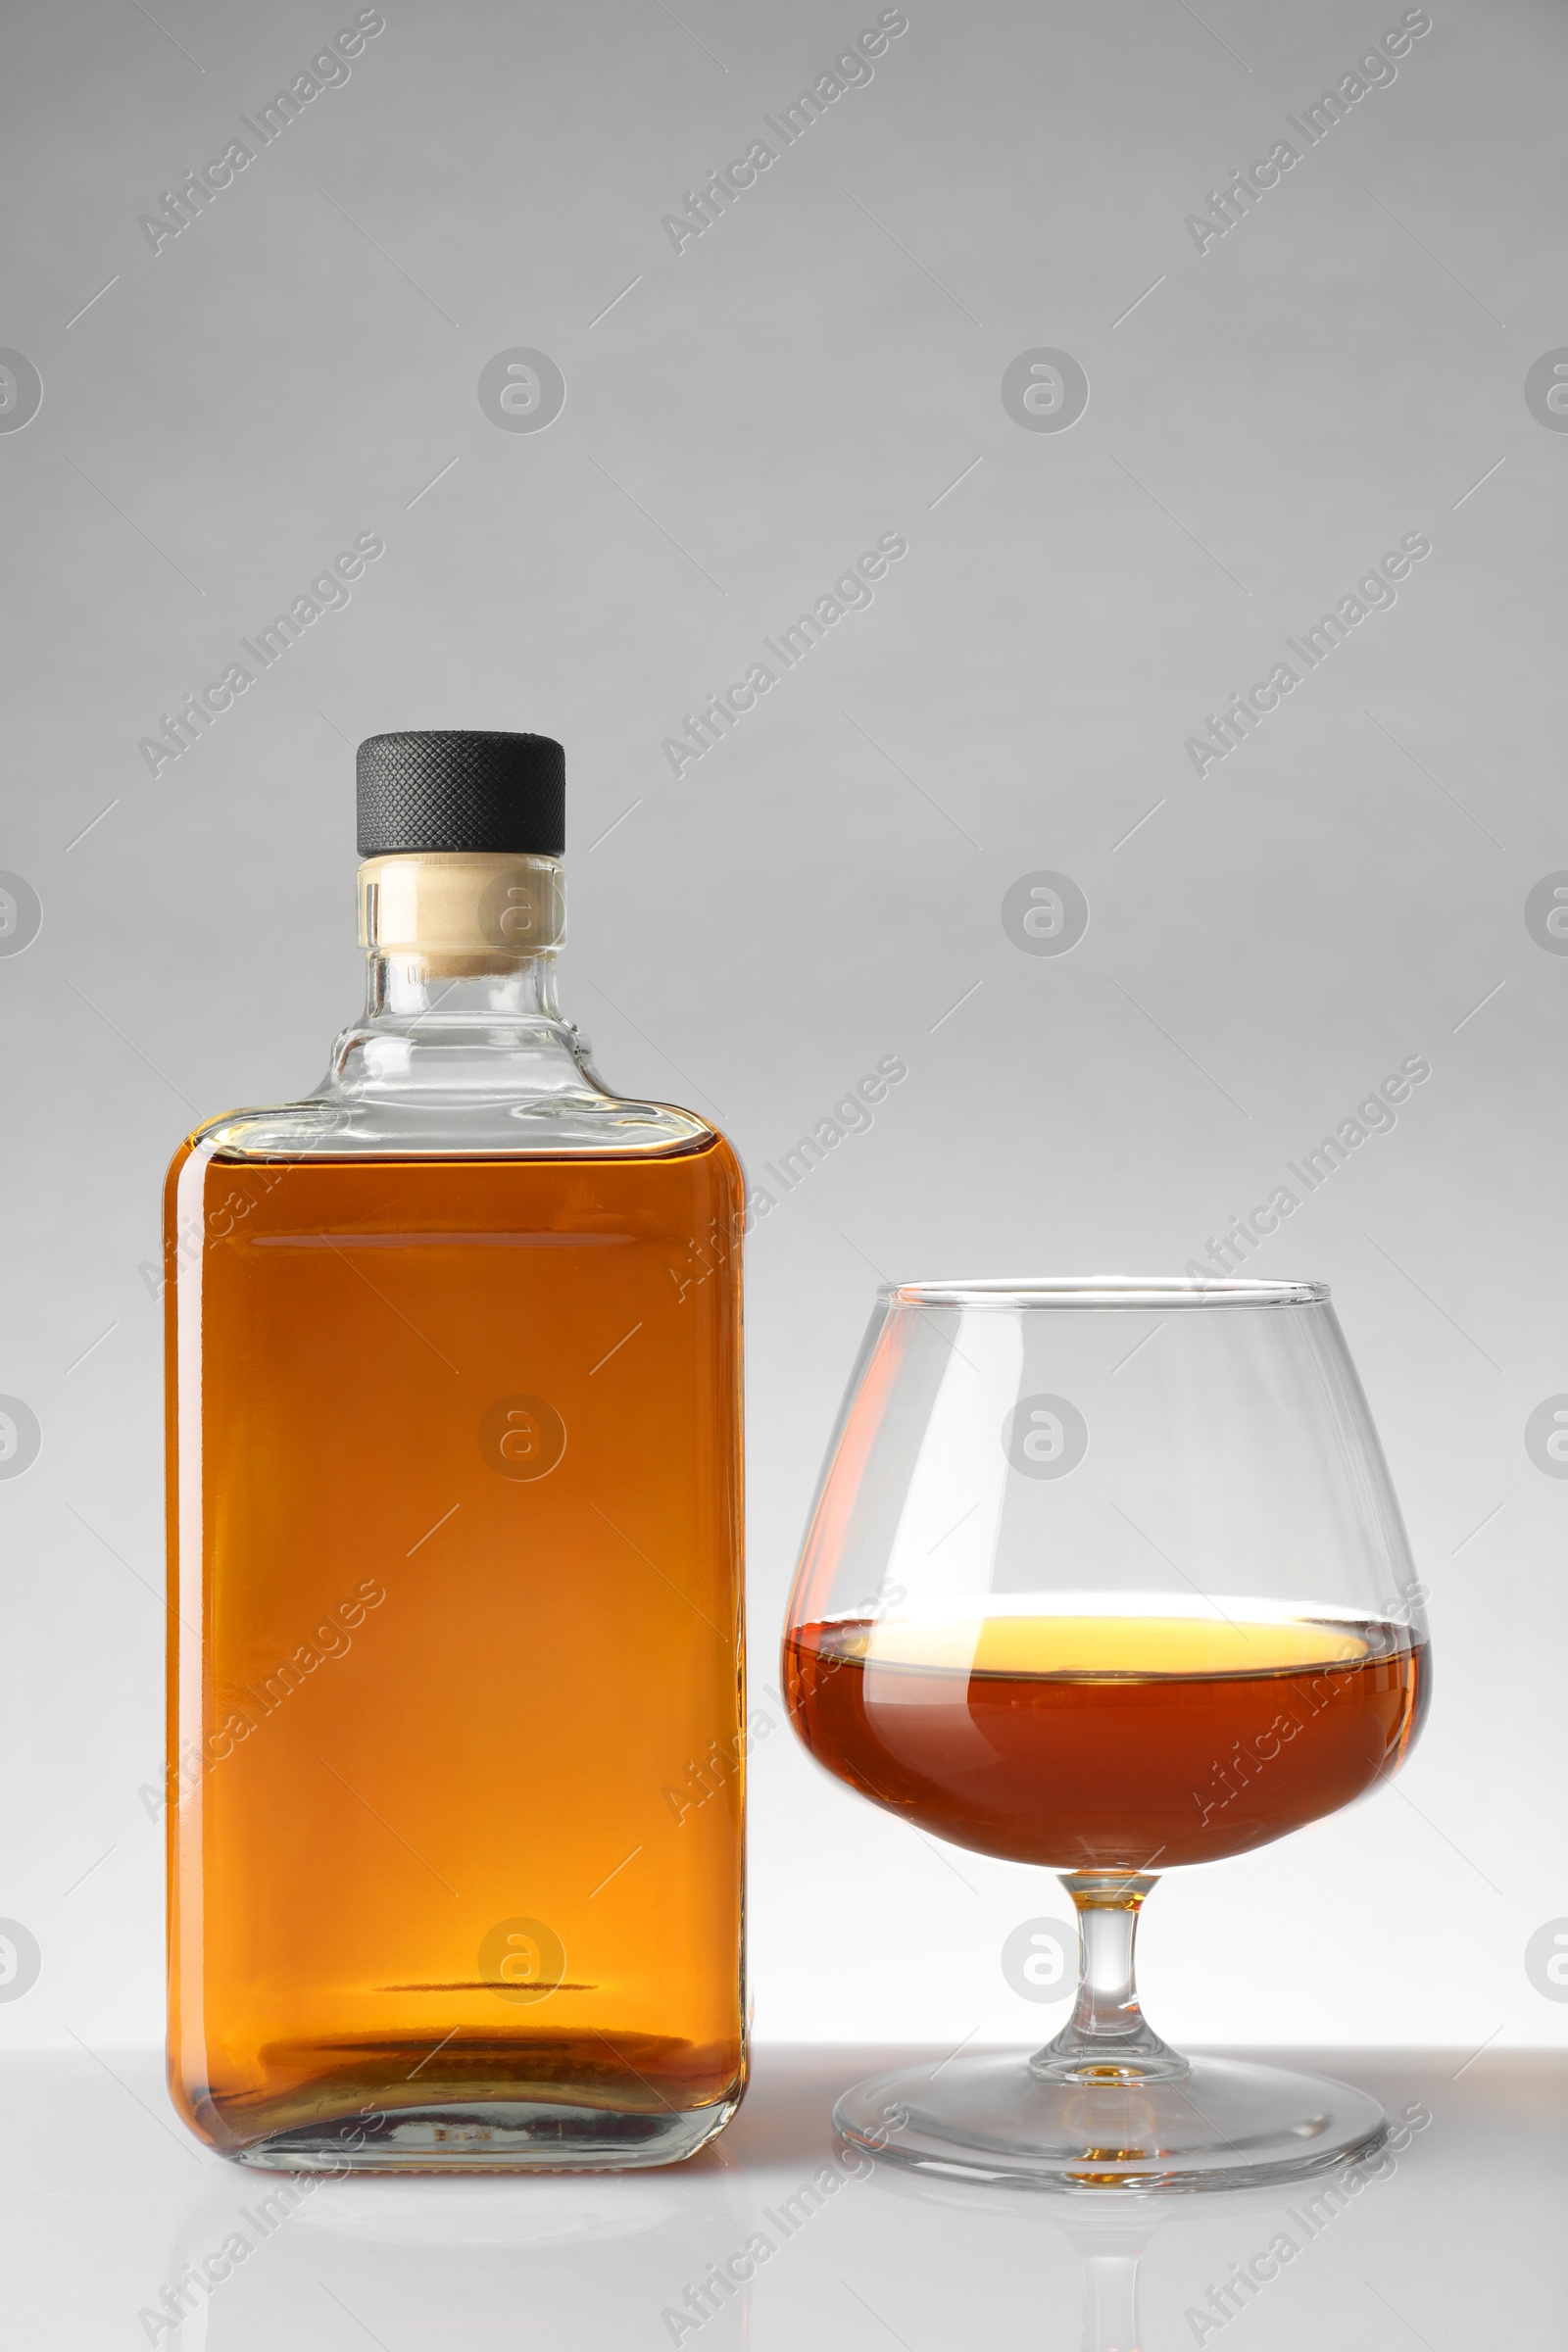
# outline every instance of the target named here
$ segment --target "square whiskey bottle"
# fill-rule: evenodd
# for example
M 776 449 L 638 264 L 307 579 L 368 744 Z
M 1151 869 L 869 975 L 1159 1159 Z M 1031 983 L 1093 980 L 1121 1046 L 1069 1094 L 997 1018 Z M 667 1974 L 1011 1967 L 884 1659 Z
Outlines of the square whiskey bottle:
M 166 1187 L 170 1663 L 170 2076 L 176 2106 L 208 2145 L 265 2169 L 503 2170 L 654 2166 L 692 2154 L 729 2120 L 746 2081 L 743 1966 L 744 1720 L 740 1270 L 745 1186 L 731 1146 L 694 1113 L 610 1095 L 555 998 L 564 922 L 564 755 L 546 737 L 464 732 L 372 737 L 359 752 L 360 925 L 369 972 L 366 1015 L 339 1036 L 324 1083 L 303 1102 L 230 1113 L 195 1131 L 176 1152 Z

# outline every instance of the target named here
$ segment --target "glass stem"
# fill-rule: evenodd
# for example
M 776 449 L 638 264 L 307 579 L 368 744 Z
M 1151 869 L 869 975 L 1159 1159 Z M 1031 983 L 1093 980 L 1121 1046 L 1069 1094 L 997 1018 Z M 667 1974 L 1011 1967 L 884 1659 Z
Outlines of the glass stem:
M 1073 2014 L 1061 2033 L 1030 2061 L 1033 2072 L 1044 2079 L 1068 2082 L 1179 2081 L 1188 2073 L 1188 2062 L 1165 2044 L 1145 2020 L 1138 2000 L 1134 1972 L 1134 1944 L 1141 1906 L 1156 1881 L 1152 1874 L 1093 1871 L 1062 1875 L 1061 1882 L 1075 1904 L 1080 1941 L 1080 1980 Z

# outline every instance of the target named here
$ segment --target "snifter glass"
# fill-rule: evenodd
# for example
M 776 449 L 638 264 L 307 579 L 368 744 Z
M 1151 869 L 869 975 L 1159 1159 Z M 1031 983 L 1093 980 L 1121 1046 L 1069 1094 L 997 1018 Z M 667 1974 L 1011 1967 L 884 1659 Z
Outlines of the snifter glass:
M 1084 2191 L 1148 2192 L 1284 2180 L 1370 2152 L 1389 2128 L 1375 2099 L 1314 2076 L 1178 2054 L 1143 2019 L 1132 1973 L 1137 1914 L 1162 1870 L 1240 1855 L 1359 1798 L 1397 1767 L 1421 1725 L 1430 1684 L 1423 1597 L 1376 1432 L 1323 1283 L 1084 1278 L 903 1284 L 882 1289 L 830 1444 L 790 1603 L 783 1671 L 795 1729 L 824 1767 L 906 1821 L 960 1846 L 1058 1872 L 1078 1913 L 1081 1981 L 1069 2022 L 1035 2057 L 971 2053 L 877 2079 L 844 2094 L 834 2118 L 846 2138 L 906 2165 Z

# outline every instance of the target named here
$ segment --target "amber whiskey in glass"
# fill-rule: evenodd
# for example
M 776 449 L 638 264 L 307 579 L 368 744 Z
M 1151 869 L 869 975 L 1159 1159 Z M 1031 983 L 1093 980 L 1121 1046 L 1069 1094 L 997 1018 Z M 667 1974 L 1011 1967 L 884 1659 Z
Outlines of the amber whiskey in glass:
M 800 1736 L 822 1764 L 864 1794 L 938 1837 L 1001 1858 L 1065 1871 L 1164 1869 L 1244 1854 L 1353 1801 L 1399 1766 L 1427 1711 L 1428 1644 L 1406 1626 L 1352 1616 L 1093 1615 L 1073 1605 L 991 1614 L 960 1605 L 911 1624 L 848 1618 L 791 1628 L 785 1643 L 786 1695 Z
M 555 960 L 564 935 L 559 748 L 538 737 L 413 736 L 374 739 L 361 750 L 361 924 L 370 971 L 367 1015 L 337 1041 L 327 1081 L 304 1102 L 231 1114 L 195 1132 L 176 1152 L 166 1194 L 171 1608 L 170 1911 L 172 2091 L 190 2128 L 223 2153 L 271 2169 L 514 2170 L 644 2166 L 689 2156 L 728 2121 L 744 2088 L 740 1255 L 745 1187 L 731 1147 L 693 1113 L 611 1096 L 555 1002 Z

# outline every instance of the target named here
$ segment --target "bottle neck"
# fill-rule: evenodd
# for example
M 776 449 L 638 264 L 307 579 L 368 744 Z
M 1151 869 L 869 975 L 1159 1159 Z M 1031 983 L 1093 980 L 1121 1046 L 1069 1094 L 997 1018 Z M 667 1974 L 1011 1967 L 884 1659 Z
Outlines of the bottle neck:
M 359 870 L 360 940 L 368 955 L 367 1019 L 391 1025 L 418 1021 L 454 1028 L 467 1022 L 560 1023 L 554 965 L 565 938 L 564 879 L 560 859 L 541 855 L 451 852 L 388 856 L 368 859 Z
M 432 958 L 414 952 L 373 950 L 368 955 L 366 1021 L 391 1025 L 422 1023 L 453 1025 L 505 1022 L 559 1024 L 563 1021 L 557 991 L 557 960 L 554 951 L 499 963 L 495 968 L 455 972 L 432 968 Z
M 560 1011 L 555 965 L 565 936 L 564 874 L 553 857 L 462 852 L 392 856 L 368 859 L 359 870 L 360 938 L 368 956 L 365 1018 L 339 1037 L 327 1091 L 335 1096 L 451 1094 L 514 1098 L 600 1092 L 580 1037 Z

